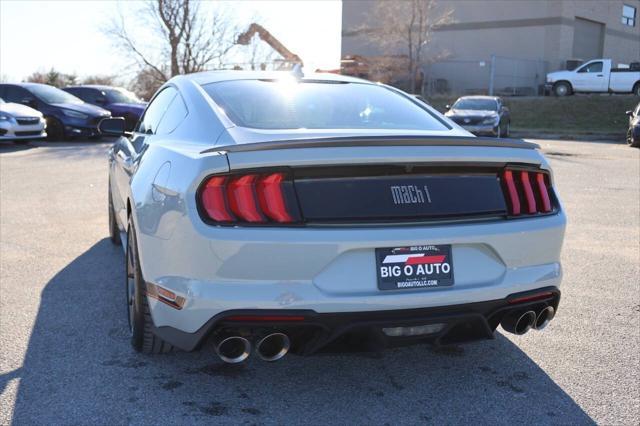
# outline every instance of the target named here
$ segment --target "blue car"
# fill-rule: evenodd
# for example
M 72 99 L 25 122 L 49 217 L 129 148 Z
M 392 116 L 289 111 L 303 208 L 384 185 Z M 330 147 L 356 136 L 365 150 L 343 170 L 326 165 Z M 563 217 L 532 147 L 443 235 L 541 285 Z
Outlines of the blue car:
M 63 140 L 75 137 L 92 137 L 99 136 L 97 128 L 100 121 L 111 116 L 110 112 L 102 108 L 86 103 L 80 99 L 68 93 L 49 85 L 34 83 L 22 83 L 18 84 L 0 84 L 0 97 L 6 101 L 25 105 L 40 111 L 45 117 L 47 124 L 47 134 L 51 140 Z
M 132 131 L 145 110 L 146 103 L 138 98 L 135 94 L 125 89 L 116 87 L 101 85 L 83 85 L 63 88 L 63 90 L 79 98 L 88 103 L 101 107 L 110 111 L 113 117 L 123 117 L 125 120 L 125 129 Z

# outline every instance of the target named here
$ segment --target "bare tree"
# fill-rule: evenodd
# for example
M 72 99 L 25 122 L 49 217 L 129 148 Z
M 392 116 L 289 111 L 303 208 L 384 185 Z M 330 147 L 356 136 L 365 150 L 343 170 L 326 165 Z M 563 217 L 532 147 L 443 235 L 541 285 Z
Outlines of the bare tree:
M 407 61 L 396 59 L 395 67 L 405 68 L 409 75 L 410 85 L 410 90 L 415 93 L 417 80 L 421 78 L 419 71 L 425 59 L 425 53 L 432 42 L 434 30 L 453 22 L 453 10 L 438 10 L 436 0 L 410 0 L 398 1 L 376 0 L 372 12 L 368 17 L 365 31 L 370 42 L 380 46 L 388 55 L 400 51 L 406 52 Z M 442 56 L 441 52 L 435 56 Z M 393 64 L 388 66 L 394 68 Z
M 34 72 L 27 77 L 25 81 L 29 82 L 47 84 L 59 88 L 63 87 L 77 84 L 77 76 L 74 74 L 66 74 L 59 71 L 52 67 L 48 72 L 38 71 Z
M 142 100 L 150 100 L 158 89 L 164 82 L 157 79 L 156 72 L 150 68 L 142 68 L 136 75 L 129 85 L 129 89 L 138 95 Z
M 112 75 L 91 75 L 83 78 L 82 80 L 82 84 L 89 85 L 101 85 L 112 86 L 116 85 L 116 76 Z
M 154 79 L 157 83 L 161 83 L 176 75 L 197 72 L 221 66 L 225 56 L 234 45 L 237 31 L 226 11 L 217 6 L 210 9 L 210 13 L 202 12 L 200 2 L 189 0 L 147 0 L 136 17 L 139 23 L 152 30 L 158 41 L 151 46 L 147 45 L 130 30 L 122 13 L 105 29 L 106 34 L 113 38 L 124 53 L 135 58 L 139 72 L 143 72 L 145 80 Z

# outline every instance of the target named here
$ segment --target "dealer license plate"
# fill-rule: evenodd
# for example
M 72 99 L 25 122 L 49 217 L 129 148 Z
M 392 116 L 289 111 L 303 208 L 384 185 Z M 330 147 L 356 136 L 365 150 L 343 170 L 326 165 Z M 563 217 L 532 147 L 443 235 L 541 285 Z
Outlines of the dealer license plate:
M 453 285 L 454 281 L 451 245 L 426 245 L 420 246 L 389 248 L 376 248 L 377 285 L 380 290 L 391 290 L 449 286 Z

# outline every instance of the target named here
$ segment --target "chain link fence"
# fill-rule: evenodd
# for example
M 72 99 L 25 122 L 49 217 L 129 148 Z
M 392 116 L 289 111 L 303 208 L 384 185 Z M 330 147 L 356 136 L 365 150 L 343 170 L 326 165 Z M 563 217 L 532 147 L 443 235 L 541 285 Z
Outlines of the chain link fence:
M 449 95 L 480 95 L 515 96 L 535 96 L 544 94 L 544 85 L 549 66 L 548 61 L 513 58 L 493 55 L 489 58 L 473 60 L 447 60 L 429 64 L 424 67 L 425 78 L 422 93 L 426 96 Z

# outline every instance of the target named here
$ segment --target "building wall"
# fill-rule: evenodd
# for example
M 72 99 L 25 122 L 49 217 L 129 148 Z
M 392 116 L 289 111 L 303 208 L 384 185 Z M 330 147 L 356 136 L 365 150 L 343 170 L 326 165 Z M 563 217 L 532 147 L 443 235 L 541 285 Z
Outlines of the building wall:
M 604 57 L 610 57 L 616 62 L 626 63 L 640 59 L 640 0 L 473 0 L 439 0 L 438 7 L 440 11 L 452 9 L 455 22 L 436 32 L 431 48 L 431 53 L 446 51 L 452 60 L 476 60 L 489 58 L 492 54 L 514 58 L 545 61 L 551 70 L 563 68 L 567 59 L 574 59 L 574 33 L 576 17 L 602 23 L 605 27 L 602 51 Z M 367 15 L 371 13 L 374 2 L 343 0 L 343 21 L 342 54 L 376 55 L 401 52 L 381 52 L 378 47 L 368 43 L 366 33 L 361 31 L 364 27 L 376 25 L 367 22 Z M 637 9 L 635 28 L 621 24 L 622 8 L 625 3 Z M 585 60 L 593 58 L 578 58 Z

